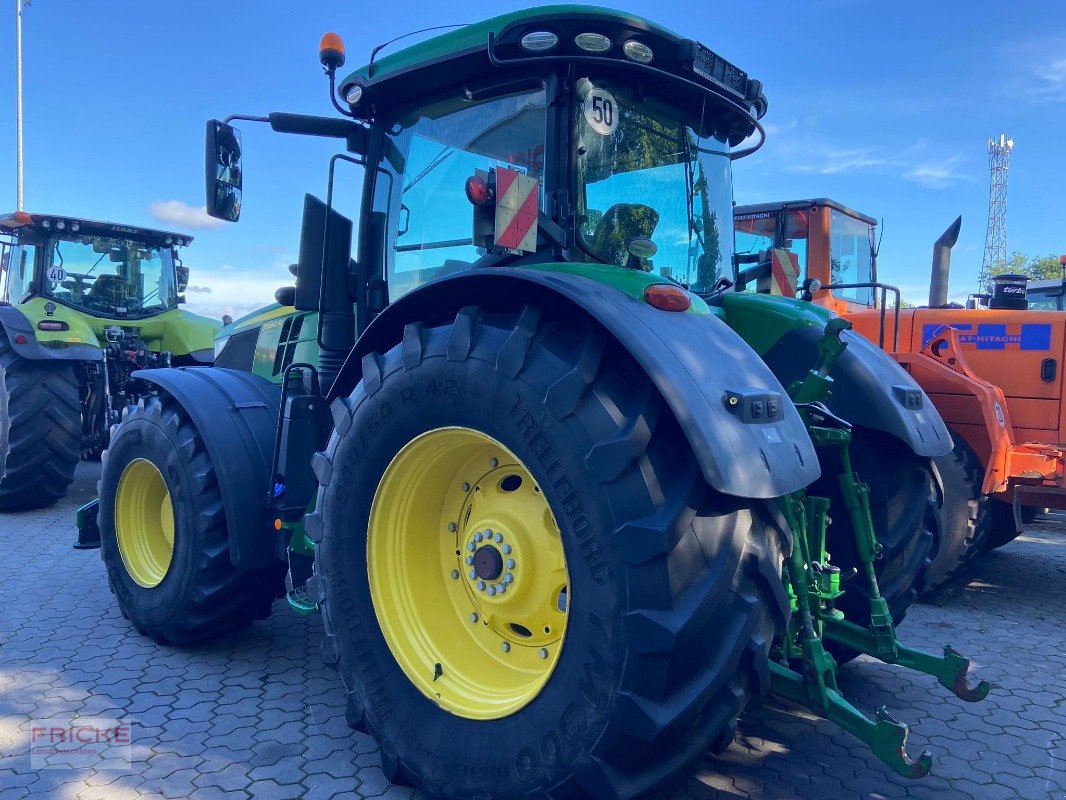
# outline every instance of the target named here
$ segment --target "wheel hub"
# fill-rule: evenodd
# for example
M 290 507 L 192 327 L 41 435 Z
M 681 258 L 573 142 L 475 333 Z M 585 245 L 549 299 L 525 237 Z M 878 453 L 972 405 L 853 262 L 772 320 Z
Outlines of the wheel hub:
M 503 571 L 504 561 L 503 556 L 497 548 L 491 545 L 485 545 L 475 550 L 473 566 L 477 577 L 486 581 L 494 581 L 500 577 Z

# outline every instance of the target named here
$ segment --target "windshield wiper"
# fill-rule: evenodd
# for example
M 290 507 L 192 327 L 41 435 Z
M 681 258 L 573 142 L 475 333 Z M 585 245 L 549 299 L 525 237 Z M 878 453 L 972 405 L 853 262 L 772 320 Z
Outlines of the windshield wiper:
M 438 155 L 417 175 L 403 189 L 401 194 L 404 194 L 420 182 L 436 169 L 449 157 L 455 152 L 455 147 L 446 145 Z

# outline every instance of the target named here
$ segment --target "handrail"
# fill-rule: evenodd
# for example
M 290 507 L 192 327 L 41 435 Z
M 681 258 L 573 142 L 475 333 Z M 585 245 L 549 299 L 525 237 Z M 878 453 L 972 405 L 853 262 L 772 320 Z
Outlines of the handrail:
M 879 282 L 866 282 L 864 283 L 850 283 L 830 284 L 821 286 L 820 290 L 830 291 L 848 289 L 859 289 L 864 288 L 880 290 L 880 311 L 879 348 L 884 349 L 887 296 L 888 291 L 893 292 L 895 298 L 893 342 L 892 353 L 898 352 L 899 323 L 899 315 L 901 300 L 900 288 Z

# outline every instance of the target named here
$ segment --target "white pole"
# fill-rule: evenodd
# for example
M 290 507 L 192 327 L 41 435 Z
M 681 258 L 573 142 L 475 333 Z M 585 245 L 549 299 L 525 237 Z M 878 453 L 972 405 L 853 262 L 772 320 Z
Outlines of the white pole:
M 22 92 L 22 10 L 23 0 L 16 0 L 17 9 L 16 16 L 16 123 L 17 130 L 16 147 L 16 163 L 17 199 L 16 210 L 23 210 L 24 201 L 23 192 L 23 115 Z

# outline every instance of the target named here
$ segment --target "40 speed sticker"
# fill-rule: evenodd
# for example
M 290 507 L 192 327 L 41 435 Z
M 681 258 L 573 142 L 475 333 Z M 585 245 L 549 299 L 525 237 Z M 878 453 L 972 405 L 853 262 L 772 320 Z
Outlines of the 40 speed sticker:
M 605 136 L 613 134 L 618 124 L 619 108 L 617 102 L 611 93 L 605 89 L 599 88 L 593 88 L 585 98 L 583 106 L 583 111 L 587 124 L 596 132 Z

